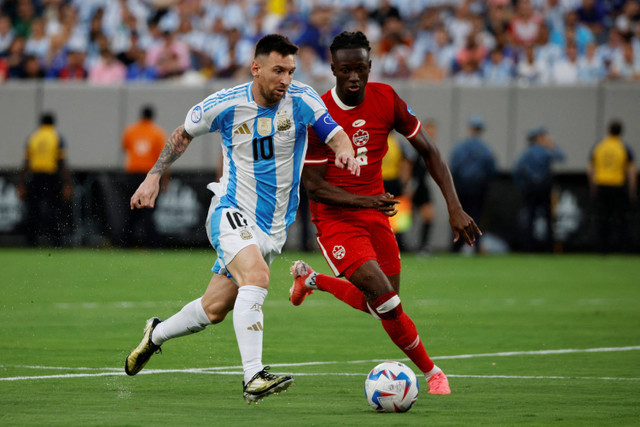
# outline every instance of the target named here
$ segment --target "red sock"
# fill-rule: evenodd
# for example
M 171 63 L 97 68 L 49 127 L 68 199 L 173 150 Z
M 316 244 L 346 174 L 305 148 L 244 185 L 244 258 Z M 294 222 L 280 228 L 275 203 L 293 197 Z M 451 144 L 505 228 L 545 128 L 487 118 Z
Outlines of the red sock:
M 338 299 L 344 302 L 354 308 L 370 314 L 367 306 L 365 297 L 361 291 L 349 281 L 322 274 L 318 274 L 316 277 L 316 285 L 319 290 L 331 293 L 333 295 Z
M 409 316 L 403 310 L 400 315 L 394 319 L 382 319 L 382 324 L 385 330 L 394 343 L 415 363 L 422 372 L 428 372 L 434 367 L 434 363 L 428 355 L 417 332 L 416 326 Z

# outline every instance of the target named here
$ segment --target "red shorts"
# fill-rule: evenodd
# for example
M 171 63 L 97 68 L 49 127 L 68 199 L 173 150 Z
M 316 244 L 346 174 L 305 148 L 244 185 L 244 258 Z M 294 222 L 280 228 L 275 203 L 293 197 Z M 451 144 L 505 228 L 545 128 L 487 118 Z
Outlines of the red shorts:
M 317 240 L 324 257 L 336 276 L 344 276 L 348 278 L 364 263 L 371 260 L 376 260 L 384 273 L 388 276 L 399 274 L 401 270 L 400 253 L 393 231 L 390 226 L 388 217 L 376 211 L 365 210 L 367 211 L 351 211 L 338 219 L 315 221 L 317 229 Z

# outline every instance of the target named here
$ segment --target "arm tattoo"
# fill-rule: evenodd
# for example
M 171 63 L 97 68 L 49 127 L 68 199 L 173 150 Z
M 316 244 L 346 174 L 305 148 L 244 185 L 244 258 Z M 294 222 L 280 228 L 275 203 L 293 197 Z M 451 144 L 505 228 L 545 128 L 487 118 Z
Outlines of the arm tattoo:
M 155 164 L 149 173 L 162 175 L 176 159 L 177 160 L 185 151 L 193 138 L 184 130 L 184 126 L 182 124 L 172 132 L 159 157 Z

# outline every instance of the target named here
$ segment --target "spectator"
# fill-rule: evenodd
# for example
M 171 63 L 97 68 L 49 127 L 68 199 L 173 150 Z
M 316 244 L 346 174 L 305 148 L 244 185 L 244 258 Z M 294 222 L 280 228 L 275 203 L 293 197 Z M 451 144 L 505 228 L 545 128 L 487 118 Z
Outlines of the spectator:
M 615 80 L 640 81 L 640 58 L 636 58 L 633 46 L 630 42 L 624 42 L 621 47 L 621 51 L 617 52 L 611 65 L 610 78 Z
M 564 49 L 569 42 L 573 40 L 577 44 L 579 52 L 582 53 L 588 43 L 594 42 L 594 38 L 590 29 L 585 25 L 579 22 L 578 16 L 575 10 L 571 10 L 566 13 L 563 28 L 554 28 L 551 33 L 550 37 L 550 41 Z
M 414 80 L 437 83 L 443 81 L 447 76 L 445 70 L 438 65 L 433 51 L 427 51 L 424 58 L 424 62 L 414 70 L 411 76 Z
M 453 75 L 453 69 L 455 61 L 455 47 L 451 42 L 448 34 L 446 30 L 442 25 L 435 30 L 434 38 L 435 42 L 434 53 L 436 62 L 445 72 L 447 76 Z
M 450 161 L 450 169 L 458 196 L 465 209 L 477 224 L 481 224 L 485 200 L 489 185 L 496 173 L 495 159 L 486 142 L 480 138 L 486 127 L 484 121 L 480 116 L 472 115 L 468 121 L 468 137 L 457 144 L 452 151 Z M 463 242 L 458 241 L 453 244 L 453 249 L 456 253 L 463 246 Z M 481 239 L 475 244 L 475 251 L 479 250 Z
M 126 127 L 122 134 L 121 147 L 125 155 L 125 161 L 124 168 L 126 173 L 124 189 L 122 193 L 127 200 L 134 192 L 158 159 L 167 139 L 166 131 L 154 122 L 155 112 L 154 108 L 148 104 L 141 108 L 139 121 Z M 158 242 L 152 217 L 154 212 L 149 209 L 138 209 L 134 210 L 124 209 L 124 225 L 118 229 L 118 244 L 126 247 L 137 246 L 155 246 Z M 165 172 L 161 179 L 160 189 L 163 193 L 168 188 L 169 173 Z M 125 202 L 123 206 L 128 206 Z
M 0 57 L 5 56 L 8 52 L 11 44 L 15 36 L 15 32 L 14 32 L 10 18 L 6 15 L 0 13 Z
M 510 58 L 505 58 L 503 52 L 502 46 L 497 46 L 492 50 L 488 59 L 483 63 L 482 70 L 482 74 L 485 84 L 492 85 L 509 85 L 514 75 L 514 65 Z
M 411 74 L 411 70 L 409 66 L 409 58 L 411 53 L 411 49 L 405 42 L 400 33 L 394 32 L 385 37 L 384 41 L 387 51 L 381 56 L 380 60 L 382 68 L 382 76 L 390 78 L 398 78 L 407 79 Z
M 24 61 L 25 59 L 25 54 L 24 50 L 26 42 L 26 38 L 18 36 L 13 39 L 9 48 L 9 52 L 6 58 L 6 60 L 8 71 L 8 75 L 10 79 L 16 78 L 20 78 L 22 74 Z
M 612 120 L 609 124 L 607 137 L 595 145 L 591 152 L 588 169 L 588 176 L 591 196 L 594 200 L 596 213 L 597 249 L 604 254 L 612 250 L 621 250 L 628 246 L 629 237 L 628 232 L 628 215 L 631 203 L 635 203 L 637 199 L 637 172 L 634 162 L 634 154 L 630 147 L 622 141 L 623 125 L 619 120 Z
M 482 79 L 482 75 L 479 69 L 477 61 L 474 59 L 470 59 L 463 63 L 460 71 L 455 74 L 453 79 L 456 84 L 464 86 L 473 86 L 475 87 L 482 86 L 483 82 Z
M 314 48 L 310 46 L 300 46 L 299 53 L 298 51 L 297 66 L 295 72 L 295 79 L 308 84 L 313 85 L 313 83 L 322 82 L 326 81 L 331 78 L 331 71 L 319 58 Z M 301 209 L 304 204 L 301 203 Z
M 348 31 L 355 32 L 360 31 L 365 34 L 373 46 L 377 46 L 382 34 L 381 26 L 377 21 L 370 17 L 368 10 L 363 4 L 359 4 L 351 9 L 351 20 L 346 24 L 345 29 Z
M 50 39 L 45 32 L 45 21 L 41 18 L 33 19 L 31 30 L 31 34 L 26 42 L 25 49 L 25 54 L 36 56 L 42 64 L 45 64 L 50 48 Z
M 551 82 L 557 85 L 574 85 L 580 82 L 579 79 L 579 65 L 578 48 L 576 44 L 577 43 L 569 42 L 566 47 L 565 54 L 562 58 L 555 62 L 551 70 Z
M 88 76 L 87 70 L 84 66 L 85 58 L 85 53 L 82 47 L 72 45 L 67 48 L 67 58 L 66 65 L 59 71 L 58 77 L 60 80 L 67 81 L 76 80 L 74 81 L 86 80 Z
M 22 63 L 19 76 L 20 79 L 28 80 L 29 79 L 44 79 L 45 75 L 44 69 L 40 66 L 40 62 L 38 57 L 34 55 L 26 55 Z
M 530 129 L 527 134 L 529 146 L 519 158 L 514 168 L 514 180 L 517 186 L 521 189 L 527 218 L 523 235 L 524 239 L 523 249 L 528 252 L 539 250 L 546 252 L 552 252 L 554 242 L 551 206 L 552 174 L 551 164 L 556 161 L 563 161 L 565 157 L 564 153 L 550 136 L 544 127 Z M 544 223 L 544 237 L 536 240 L 536 220 L 541 212 Z M 539 245 L 534 242 L 541 241 Z
M 32 24 L 36 18 L 35 7 L 31 0 L 18 0 L 17 9 L 17 15 L 16 19 L 13 23 L 13 28 L 17 36 L 23 37 L 27 40 L 31 34 L 32 28 Z
M 230 28 L 225 31 L 225 43 L 216 49 L 213 58 L 214 64 L 217 70 L 217 76 L 221 78 L 241 78 L 249 74 L 249 67 L 251 62 L 253 45 L 248 39 L 243 38 L 241 31 L 236 28 Z
M 100 53 L 100 59 L 90 68 L 88 76 L 88 81 L 93 84 L 104 85 L 117 84 L 125 81 L 126 73 L 126 67 L 119 61 L 111 50 L 107 48 L 103 48 Z
M 187 44 L 175 38 L 174 34 L 170 31 L 164 31 L 161 40 L 153 45 L 147 53 L 147 65 L 155 67 L 160 78 L 168 78 L 182 75 L 186 70 L 190 68 L 190 60 L 189 49 Z
M 328 57 L 328 49 L 334 37 L 339 31 L 334 25 L 332 19 L 332 15 L 333 11 L 331 7 L 319 5 L 313 8 L 310 13 L 304 29 L 298 39 L 293 41 L 300 46 L 304 45 L 313 47 L 320 58 L 326 62 Z
M 550 77 L 550 68 L 547 63 L 547 62 L 542 59 L 536 59 L 534 46 L 530 45 L 525 47 L 517 64 L 517 78 L 519 83 L 526 85 L 536 85 L 548 82 Z
M 587 26 L 597 40 L 602 40 L 602 37 L 605 33 L 605 22 L 606 12 L 604 6 L 604 2 L 593 0 L 582 0 L 582 5 L 575 10 L 579 21 Z
M 516 11 L 509 23 L 509 29 L 513 43 L 517 46 L 524 46 L 535 43 L 538 37 L 538 31 L 543 22 L 543 17 L 537 12 L 535 10 L 530 0 L 518 0 L 517 2 Z
M 72 194 L 72 179 L 66 164 L 66 143 L 55 127 L 55 119 L 52 113 L 47 112 L 41 116 L 40 125 L 29 137 L 26 145 L 24 166 L 21 172 L 18 187 L 19 197 L 26 202 L 26 233 L 29 246 L 37 246 L 40 242 L 39 237 L 51 238 L 51 243 L 56 247 L 62 246 L 62 237 L 66 215 L 63 215 L 64 201 L 70 201 Z
M 586 54 L 578 60 L 578 78 L 579 82 L 587 84 L 595 84 L 604 79 L 606 75 L 606 71 L 605 67 L 597 53 L 595 43 L 589 43 L 586 48 Z
M 133 56 L 134 61 L 127 66 L 126 75 L 126 81 L 147 82 L 153 81 L 158 78 L 156 69 L 154 67 L 147 65 L 146 56 L 146 51 L 140 49 L 136 49 L 131 52 Z
M 632 32 L 634 27 L 638 24 L 640 15 L 640 5 L 637 0 L 627 0 L 624 4 L 622 11 L 615 19 L 615 25 L 616 29 L 623 33 L 628 33 Z

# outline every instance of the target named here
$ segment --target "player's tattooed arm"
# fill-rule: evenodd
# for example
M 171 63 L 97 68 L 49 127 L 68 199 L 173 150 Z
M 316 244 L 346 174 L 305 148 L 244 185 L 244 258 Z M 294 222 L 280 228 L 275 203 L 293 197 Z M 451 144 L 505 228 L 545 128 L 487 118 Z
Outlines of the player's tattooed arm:
M 130 209 L 153 208 L 155 205 L 155 201 L 160 190 L 160 183 L 162 176 L 166 174 L 170 165 L 182 155 L 190 143 L 193 137 L 186 132 L 184 126 L 180 126 L 174 130 L 165 145 L 157 161 L 133 195 L 130 201 Z
M 192 136 L 188 134 L 184 128 L 184 125 L 181 125 L 172 132 L 165 145 L 158 159 L 153 167 L 148 174 L 153 174 L 162 175 L 174 161 L 178 159 L 186 150 L 193 138 Z

